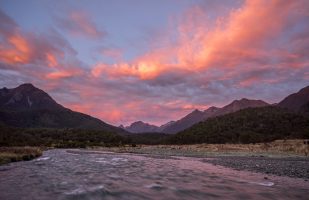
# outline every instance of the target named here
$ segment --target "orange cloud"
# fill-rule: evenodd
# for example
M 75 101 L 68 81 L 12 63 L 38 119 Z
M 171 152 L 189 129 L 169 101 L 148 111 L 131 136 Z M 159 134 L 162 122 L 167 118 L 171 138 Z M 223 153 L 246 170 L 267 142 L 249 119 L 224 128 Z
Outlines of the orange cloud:
M 52 73 L 47 73 L 45 77 L 48 79 L 53 80 L 61 79 L 63 78 L 67 78 L 78 75 L 79 74 L 81 73 L 77 70 L 58 70 L 60 71 L 50 72 Z
M 301 3 L 293 1 L 261 0 L 247 0 L 239 9 L 231 10 L 228 16 L 222 18 L 218 18 L 215 24 L 211 26 L 207 26 L 204 10 L 198 7 L 194 7 L 186 12 L 186 15 L 179 24 L 177 29 L 178 41 L 176 45 L 172 45 L 163 49 L 157 49 L 152 51 L 130 63 L 108 65 L 99 63 L 93 67 L 92 74 L 97 78 L 102 72 L 112 77 L 133 76 L 143 80 L 148 79 L 153 79 L 165 71 L 181 70 L 200 71 L 211 68 L 232 68 L 237 67 L 239 63 L 246 63 L 247 61 L 259 59 L 269 53 L 265 49 L 268 41 L 276 37 L 286 25 L 291 13 L 294 10 L 301 7 Z
M 26 39 L 21 36 L 17 34 L 13 35 L 8 38 L 8 42 L 10 45 L 10 47 L 5 47 L 1 45 L 0 48 L 0 61 L 10 64 L 22 63 L 23 64 L 28 63 L 30 59 L 31 53 L 31 49 L 29 44 L 26 40 Z
M 49 67 L 54 67 L 58 65 L 58 62 L 55 56 L 51 53 L 46 53 L 46 59 Z
M 238 8 L 225 11 L 223 17 L 220 12 L 214 11 L 221 16 L 209 18 L 209 9 L 202 5 L 198 5 L 191 8 L 178 18 L 174 18 L 165 36 L 151 39 L 149 51 L 142 55 L 128 62 L 121 61 L 121 52 L 109 48 L 105 52 L 97 51 L 105 56 L 113 57 L 116 63 L 112 64 L 100 63 L 95 64 L 89 74 L 84 72 L 87 68 L 83 69 L 85 63 L 79 62 L 75 56 L 67 56 L 66 49 L 70 49 L 70 45 L 64 46 L 66 40 L 61 37 L 45 37 L 43 33 L 39 35 L 22 32 L 19 26 L 15 27 L 14 22 L 12 30 L 1 29 L 0 61 L 18 66 L 29 65 L 16 69 L 29 81 L 34 81 L 46 86 L 52 95 L 55 90 L 60 103 L 74 101 L 74 103 L 63 103 L 69 108 L 98 117 L 105 121 L 115 124 L 132 122 L 138 120 L 144 120 L 158 125 L 172 119 L 178 119 L 194 109 L 205 109 L 210 105 L 223 105 L 234 99 L 244 97 L 267 98 L 277 102 L 276 92 L 280 91 L 280 96 L 283 88 L 295 88 L 308 82 L 309 76 L 306 69 L 309 65 L 307 53 L 308 49 L 308 28 L 301 27 L 308 21 L 308 2 L 304 1 L 281 0 L 247 0 Z M 74 35 L 92 38 L 98 38 L 104 35 L 85 13 L 74 12 L 69 14 L 68 18 L 60 22 L 62 30 L 66 30 Z M 10 82 L 19 76 L 12 74 L 5 74 L 4 78 Z M 307 15 L 300 20 L 298 15 Z M 75 60 L 67 64 L 67 60 Z M 79 78 L 70 78 L 74 76 Z
M 94 77 L 98 77 L 102 74 L 105 74 L 113 78 L 126 77 L 138 77 L 143 80 L 148 79 L 150 79 L 156 77 L 161 71 L 161 65 L 154 62 L 153 63 L 145 61 L 140 61 L 140 62 L 133 64 L 122 63 L 118 64 L 111 65 L 103 64 L 98 64 L 94 67 L 93 68 L 91 72 Z

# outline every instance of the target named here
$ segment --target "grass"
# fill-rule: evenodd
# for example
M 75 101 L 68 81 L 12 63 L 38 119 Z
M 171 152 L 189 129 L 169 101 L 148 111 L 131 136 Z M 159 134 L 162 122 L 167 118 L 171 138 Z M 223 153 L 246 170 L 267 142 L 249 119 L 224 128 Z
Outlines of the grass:
M 4 164 L 12 162 L 23 161 L 27 161 L 33 159 L 42 155 L 42 151 L 40 148 L 34 147 L 0 147 L 0 164 Z
M 135 147 L 127 145 L 122 147 L 114 147 L 108 148 L 100 147 L 94 148 L 98 150 L 129 153 L 139 153 L 150 154 L 167 155 L 190 156 L 232 155 L 249 155 L 282 156 L 309 156 L 309 145 L 303 142 L 307 140 L 278 140 L 268 143 L 244 144 L 204 144 L 182 145 L 138 145 Z

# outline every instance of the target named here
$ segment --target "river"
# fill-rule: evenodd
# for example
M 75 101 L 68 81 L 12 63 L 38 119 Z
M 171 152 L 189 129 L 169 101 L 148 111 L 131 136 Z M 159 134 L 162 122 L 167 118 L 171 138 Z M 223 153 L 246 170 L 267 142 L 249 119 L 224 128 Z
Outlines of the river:
M 301 179 L 271 176 L 265 179 L 265 175 L 256 173 L 236 171 L 207 163 L 204 158 L 150 156 L 135 154 L 125 154 L 79 150 L 56 149 L 43 152 L 43 156 L 31 161 L 11 163 L 7 165 L 0 166 L 0 200 L 27 200 L 86 199 L 188 199 L 308 199 L 309 183 Z

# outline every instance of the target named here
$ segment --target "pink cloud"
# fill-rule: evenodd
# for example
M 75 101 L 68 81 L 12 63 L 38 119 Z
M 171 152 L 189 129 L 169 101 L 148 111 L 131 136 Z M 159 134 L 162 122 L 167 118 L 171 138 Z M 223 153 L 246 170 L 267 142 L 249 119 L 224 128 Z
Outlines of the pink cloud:
M 72 65 L 70 60 L 64 60 L 65 56 L 70 56 L 74 61 L 74 51 L 70 46 L 60 35 L 53 31 L 49 33 L 42 34 L 25 32 L 8 16 L 0 10 L 0 21 L 2 22 L 1 26 L 7 27 L 4 29 L 0 29 L 0 35 L 1 39 L 0 48 L 0 62 L 19 72 L 24 75 L 35 77 L 39 79 L 46 78 L 53 80 L 80 75 L 83 70 L 77 66 Z
M 0 49 L 0 69 L 6 69 L 5 73 L 1 71 L 0 80 L 22 80 L 26 82 L 33 82 L 47 91 L 60 103 L 74 110 L 87 113 L 113 124 L 127 124 L 133 121 L 142 120 L 159 125 L 170 120 L 178 119 L 194 109 L 205 109 L 210 105 L 221 106 L 241 97 L 261 98 L 269 102 L 275 102 L 308 83 L 309 62 L 307 53 L 309 49 L 309 28 L 301 23 L 309 21 L 308 11 L 309 7 L 307 1 L 293 1 L 252 0 L 246 1 L 237 8 L 225 11 L 224 15 L 209 19 L 207 7 L 199 5 L 191 7 L 180 16 L 172 18 L 165 36 L 158 38 L 152 37 L 157 45 L 153 45 L 151 39 L 149 50 L 131 61 L 126 61 L 121 57 L 122 52 L 115 49 L 107 49 L 101 53 L 105 56 L 114 58 L 115 64 L 100 62 L 92 66 L 87 66 L 77 59 L 72 49 L 60 36 L 52 37 L 24 32 L 11 20 L 0 15 L 0 22 L 5 22 L 7 28 L 2 28 L 4 23 L 0 23 L 0 32 L 2 39 Z M 99 38 L 104 36 L 87 14 L 81 13 L 70 14 L 66 19 L 61 19 L 60 26 L 74 35 L 92 38 Z M 12 74 L 10 70 L 16 70 Z M 68 58 L 73 59 L 68 62 Z
M 289 27 L 295 20 L 303 16 L 296 10 L 300 9 L 305 2 L 301 1 L 290 1 L 284 2 L 280 1 L 256 0 L 245 1 L 239 9 L 233 10 L 224 18 L 218 18 L 216 23 L 211 27 L 205 26 L 205 14 L 203 8 L 195 7 L 187 11 L 185 15 L 180 22 L 177 30 L 178 40 L 177 44 L 163 49 L 155 49 L 129 63 L 122 63 L 110 65 L 99 63 L 93 67 L 93 75 L 96 77 L 103 73 L 112 77 L 133 76 L 141 79 L 154 79 L 164 72 L 176 70 L 203 71 L 212 68 L 239 68 L 239 64 L 254 62 L 258 62 L 269 55 L 269 50 L 267 44 L 285 29 Z M 296 63 L 293 65 L 302 66 Z M 292 55 L 296 58 L 298 55 Z
M 45 77 L 48 79 L 53 80 L 61 79 L 63 78 L 67 78 L 79 75 L 81 74 L 81 71 L 79 70 L 58 70 L 60 71 L 56 71 L 48 73 L 47 73 Z
M 55 56 L 51 53 L 46 53 L 46 58 L 48 65 L 48 66 L 52 67 L 56 67 L 58 64 L 58 62 L 56 56 Z
M 309 67 L 308 58 L 303 55 L 305 48 L 298 43 L 292 46 L 289 42 L 280 44 L 281 40 L 292 40 L 286 34 L 294 25 L 308 17 L 305 13 L 299 11 L 309 7 L 307 1 L 282 1 L 250 0 L 243 3 L 240 8 L 231 10 L 224 17 L 218 18 L 215 23 L 207 23 L 207 14 L 204 7 L 196 6 L 186 11 L 184 15 L 179 18 L 176 35 L 172 30 L 172 34 L 178 36 L 177 40 L 165 48 L 150 49 L 147 53 L 129 62 L 123 62 L 112 64 L 99 63 L 93 66 L 91 73 L 96 80 L 100 78 L 123 81 L 132 81 L 137 84 L 145 83 L 156 87 L 167 84 L 171 87 L 184 83 L 188 85 L 181 87 L 188 97 L 182 97 L 180 93 L 178 98 L 185 98 L 178 106 L 174 107 L 170 104 L 165 104 L 169 100 L 162 97 L 161 105 L 166 105 L 165 109 L 170 108 L 168 116 L 176 116 L 186 112 L 190 109 L 197 108 L 205 109 L 205 105 L 210 105 L 213 97 L 209 94 L 204 96 L 209 98 L 201 101 L 205 103 L 192 102 L 189 95 L 193 91 L 200 98 L 205 95 L 197 92 L 210 92 L 217 98 L 220 93 L 230 93 L 229 99 L 239 95 L 234 89 L 229 92 L 223 90 L 233 87 L 243 90 L 249 90 L 245 93 L 242 93 L 242 97 L 249 95 L 253 97 L 257 95 L 249 91 L 254 88 L 274 86 L 294 80 L 290 73 L 297 74 Z M 166 112 L 157 104 L 147 102 L 146 106 L 157 111 L 156 115 L 161 116 Z M 135 115 L 143 119 L 144 113 L 137 110 L 145 104 L 141 103 L 133 108 Z M 223 97 L 217 104 L 223 105 Z M 309 44 L 307 39 L 301 41 Z M 192 82 L 186 82 L 187 77 Z M 179 110 L 171 112 L 174 108 Z
M 32 54 L 30 45 L 26 40 L 26 39 L 21 36 L 17 34 L 16 34 L 9 36 L 7 39 L 7 45 L 1 45 L 0 50 L 0 61 L 10 64 L 21 63 L 28 63 Z
M 64 18 L 59 18 L 57 19 L 57 23 L 61 29 L 68 31 L 71 35 L 76 36 L 82 36 L 91 38 L 96 39 L 104 37 L 106 33 L 98 28 L 91 18 L 90 15 L 85 12 L 81 11 L 74 11 L 69 13 L 69 15 Z

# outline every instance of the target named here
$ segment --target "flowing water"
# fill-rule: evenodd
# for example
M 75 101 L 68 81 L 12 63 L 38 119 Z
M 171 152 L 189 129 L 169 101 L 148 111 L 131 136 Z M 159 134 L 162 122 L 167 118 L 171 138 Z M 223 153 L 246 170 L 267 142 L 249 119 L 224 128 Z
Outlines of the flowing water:
M 283 178 L 272 176 L 265 181 L 265 175 L 247 172 L 240 172 L 206 163 L 204 158 L 172 157 L 164 158 L 156 156 L 146 156 L 135 154 L 124 154 L 78 150 L 61 150 L 57 149 L 44 152 L 43 156 L 32 161 L 12 163 L 7 165 L 0 166 L 0 200 L 11 200 L 36 199 L 40 200 L 73 199 L 167 199 L 308 199 L 309 184 L 302 179 Z

